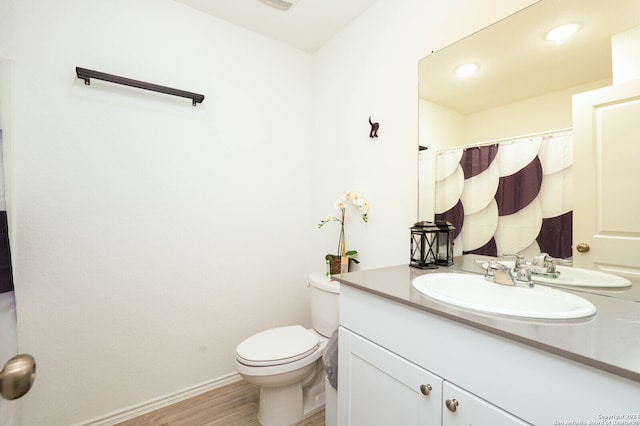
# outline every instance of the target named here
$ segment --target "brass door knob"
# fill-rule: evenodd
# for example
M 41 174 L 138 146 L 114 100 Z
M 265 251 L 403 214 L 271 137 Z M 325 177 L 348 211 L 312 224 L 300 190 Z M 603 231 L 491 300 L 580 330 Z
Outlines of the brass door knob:
M 9 359 L 0 372 L 0 396 L 5 399 L 10 400 L 18 399 L 29 391 L 35 379 L 36 371 L 36 366 L 34 358 L 30 355 L 26 354 L 21 354 Z
M 459 403 L 456 399 L 451 399 L 453 400 L 446 400 L 445 404 L 448 410 L 452 412 L 455 412 Z
M 421 386 L 420 384 L 420 389 L 421 393 L 425 396 L 428 396 L 432 390 L 432 386 L 429 384 L 425 384 L 427 385 L 422 384 Z
M 586 243 L 579 243 L 576 247 L 577 251 L 581 253 L 585 253 L 589 251 L 590 250 L 590 246 Z

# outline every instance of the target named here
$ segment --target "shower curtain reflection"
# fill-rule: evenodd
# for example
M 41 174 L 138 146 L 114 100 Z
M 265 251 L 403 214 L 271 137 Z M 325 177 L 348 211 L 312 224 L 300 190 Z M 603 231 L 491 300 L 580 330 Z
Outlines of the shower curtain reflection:
M 449 221 L 456 227 L 455 240 L 455 254 L 478 254 L 497 256 L 509 253 L 520 253 L 528 258 L 543 251 L 557 258 L 571 258 L 572 230 L 572 134 L 570 130 L 560 130 L 445 150 L 438 153 L 436 161 L 435 219 Z

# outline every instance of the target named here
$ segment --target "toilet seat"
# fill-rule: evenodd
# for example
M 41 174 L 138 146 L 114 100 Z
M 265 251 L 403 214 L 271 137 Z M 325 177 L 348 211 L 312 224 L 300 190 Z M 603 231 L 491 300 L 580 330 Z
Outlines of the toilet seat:
M 316 351 L 320 343 L 320 339 L 318 335 L 298 325 L 270 329 L 251 336 L 238 345 L 236 351 L 236 356 L 239 362 L 248 366 L 275 366 L 290 363 L 305 358 Z

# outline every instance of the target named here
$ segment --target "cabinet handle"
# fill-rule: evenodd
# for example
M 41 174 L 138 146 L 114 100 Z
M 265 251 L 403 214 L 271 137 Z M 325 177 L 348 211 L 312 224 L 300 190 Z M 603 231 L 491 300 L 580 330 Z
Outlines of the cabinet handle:
M 432 386 L 429 384 L 425 384 L 427 385 L 422 384 L 421 386 L 420 384 L 420 389 L 421 393 L 425 396 L 428 396 L 432 390 Z
M 445 404 L 448 410 L 452 412 L 455 412 L 459 403 L 456 399 L 451 399 L 453 400 L 446 400 Z
M 577 251 L 581 253 L 585 253 L 589 251 L 590 250 L 590 246 L 586 243 L 579 243 L 576 247 Z

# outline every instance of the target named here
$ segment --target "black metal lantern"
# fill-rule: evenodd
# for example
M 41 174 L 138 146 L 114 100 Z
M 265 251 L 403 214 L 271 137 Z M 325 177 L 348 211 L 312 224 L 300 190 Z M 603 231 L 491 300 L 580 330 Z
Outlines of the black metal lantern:
M 442 265 L 449 266 L 453 264 L 453 241 L 454 237 L 453 232 L 455 228 L 449 221 L 436 221 L 435 224 L 438 229 L 437 246 L 436 261 L 438 265 Z
M 422 269 L 432 269 L 438 267 L 438 259 L 437 255 L 438 245 L 438 236 L 440 229 L 434 223 L 425 221 L 415 223 L 411 228 L 410 266 Z

